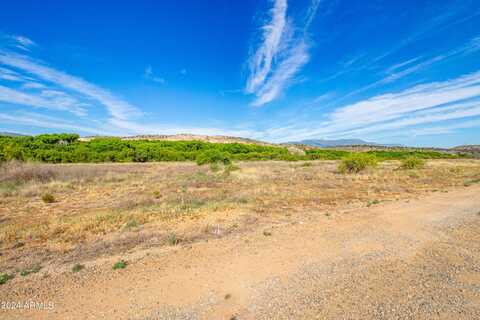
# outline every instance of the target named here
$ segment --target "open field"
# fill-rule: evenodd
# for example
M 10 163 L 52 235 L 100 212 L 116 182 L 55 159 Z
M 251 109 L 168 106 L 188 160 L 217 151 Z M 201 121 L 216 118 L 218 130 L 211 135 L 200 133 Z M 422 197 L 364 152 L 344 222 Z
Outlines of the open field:
M 186 242 L 280 224 L 306 219 L 310 216 L 333 216 L 360 208 L 377 205 L 382 202 L 413 198 L 429 192 L 446 192 L 452 188 L 476 183 L 480 178 L 480 162 L 473 160 L 430 160 L 426 168 L 418 170 L 398 170 L 399 162 L 383 162 L 379 167 L 360 174 L 341 174 L 337 172 L 337 161 L 294 162 L 240 162 L 238 170 L 213 172 L 207 167 L 186 163 L 112 164 L 83 164 L 61 165 L 12 163 L 4 170 L 1 194 L 0 225 L 0 239 L 3 253 L 0 266 L 3 270 L 12 271 L 55 260 L 75 262 L 105 254 L 116 253 L 139 246 L 167 245 L 171 237 Z M 42 199 L 46 195 L 52 196 L 51 203 Z
M 448 219 L 455 218 L 460 207 L 470 205 L 458 217 L 479 207 L 474 202 L 480 190 L 480 161 L 467 159 L 445 160 L 429 160 L 424 169 L 402 170 L 399 161 L 383 161 L 379 166 L 357 174 L 342 174 L 338 172 L 338 161 L 283 162 L 279 161 L 241 162 L 228 170 L 212 171 L 209 167 L 187 162 L 120 164 L 45 164 L 11 163 L 2 168 L 0 219 L 0 272 L 15 276 L 0 287 L 6 299 L 22 299 L 33 296 L 52 299 L 65 310 L 68 299 L 60 302 L 53 293 L 67 285 L 86 294 L 99 280 L 104 286 L 102 297 L 107 300 L 105 288 L 122 284 L 123 279 L 116 278 L 117 284 L 108 284 L 114 261 L 124 259 L 129 263 L 125 272 L 139 272 L 132 281 L 147 286 L 157 264 L 157 255 L 161 256 L 161 265 L 170 262 L 188 269 L 198 261 L 191 256 L 183 257 L 194 245 L 202 256 L 202 246 L 207 246 L 207 256 L 218 254 L 219 260 L 212 272 L 236 259 L 231 255 L 238 250 L 239 265 L 247 268 L 257 258 L 250 255 L 258 252 L 268 260 L 267 248 L 276 254 L 268 264 L 253 263 L 258 267 L 259 275 L 272 276 L 271 272 L 285 274 L 316 259 L 312 256 L 297 256 L 291 252 L 311 249 L 346 257 L 344 250 L 352 250 L 352 259 L 365 250 L 374 255 L 391 245 L 376 241 L 385 236 L 364 233 L 377 224 L 394 228 L 400 222 L 402 238 L 388 240 L 399 242 L 388 251 L 388 257 L 400 259 L 395 250 L 404 252 L 409 225 L 417 223 L 412 230 L 415 234 L 408 244 L 425 243 L 435 238 L 421 232 L 436 234 L 435 224 L 427 225 L 443 216 L 441 205 L 434 209 L 421 207 L 425 197 L 436 197 L 452 207 Z M 195 303 L 206 294 L 194 290 L 185 297 L 169 286 L 194 280 L 184 271 L 177 274 L 172 270 L 171 282 L 160 284 L 174 291 L 170 295 L 152 290 L 151 297 L 158 296 L 157 307 L 166 307 L 163 302 L 173 305 Z M 233 292 L 235 308 L 221 304 L 219 312 L 228 320 L 228 313 L 250 314 L 251 318 L 257 318 L 258 313 L 244 310 L 246 292 L 237 292 L 257 278 L 232 283 L 227 281 L 228 290 Z M 273 286 L 266 296 L 273 295 L 271 299 L 282 299 L 281 286 L 295 285 L 282 282 Z M 202 260 L 198 266 L 199 281 L 208 281 L 207 260 Z M 81 266 L 82 281 L 70 271 L 75 264 Z M 178 251 L 187 250 L 180 262 L 169 256 Z M 329 315 L 341 316 L 341 302 L 338 308 L 327 309 Z M 339 272 L 352 272 L 344 262 L 338 261 Z M 118 318 L 132 317 L 130 305 Z M 404 270 L 406 277 L 415 277 L 416 268 Z M 470 237 L 478 237 L 478 232 L 471 228 L 466 231 Z M 336 244 L 327 239 L 333 232 L 340 243 Z M 259 310 L 269 318 L 267 305 L 261 305 Z M 77 318 L 89 318 L 81 310 L 76 308 Z M 339 279 L 331 278 L 337 286 L 346 286 Z M 165 318 L 197 319 L 179 315 Z M 370 212 L 382 212 L 383 218 L 377 218 Z M 303 314 L 315 314 L 308 305 Z M 282 256 L 289 267 L 282 270 Z M 223 239 L 232 242 L 221 249 Z M 362 273 L 363 281 L 374 275 Z M 403 212 L 402 207 L 410 205 L 413 209 Z M 371 270 L 377 270 L 372 261 L 368 261 Z M 474 276 L 468 280 L 480 285 Z M 415 215 L 417 206 L 419 218 L 415 223 Z M 148 264 L 148 272 L 143 271 L 144 263 Z M 235 268 L 232 272 L 246 273 Z M 381 261 L 388 268 L 389 261 Z M 445 253 L 437 247 L 440 256 Z M 145 320 L 150 313 L 144 311 Z

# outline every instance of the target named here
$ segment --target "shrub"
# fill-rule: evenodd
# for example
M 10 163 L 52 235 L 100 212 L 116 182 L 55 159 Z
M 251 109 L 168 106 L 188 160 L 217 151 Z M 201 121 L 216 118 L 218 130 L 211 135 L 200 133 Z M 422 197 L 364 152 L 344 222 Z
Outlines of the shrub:
M 52 194 L 48 193 L 46 193 L 42 195 L 42 200 L 46 203 L 51 203 L 55 202 L 55 198 Z
M 362 171 L 369 167 L 377 167 L 378 161 L 375 156 L 370 155 L 366 154 L 357 153 L 349 156 L 341 161 L 338 168 L 339 172 L 344 173 L 357 173 Z
M 148 160 L 148 152 L 143 150 L 139 150 L 135 152 L 134 159 L 132 159 L 136 162 L 147 162 Z
M 3 285 L 4 284 L 9 280 L 13 278 L 13 275 L 6 273 L 0 273 L 0 285 Z
M 76 263 L 78 264 L 75 264 L 72 268 L 72 272 L 75 273 L 76 273 L 82 270 L 83 268 L 84 270 L 84 265 L 80 264 Z
M 112 266 L 113 270 L 122 269 L 126 268 L 127 264 L 126 262 L 127 261 L 121 260 L 117 262 Z
M 230 160 L 229 154 L 216 150 L 212 149 L 213 150 L 207 150 L 197 155 L 196 160 L 197 164 L 200 165 L 218 163 L 216 164 L 221 163 L 225 165 L 229 165 L 231 162 L 231 158 Z
M 424 167 L 425 165 L 425 160 L 412 156 L 411 156 L 402 160 L 400 168 L 408 170 L 409 169 L 420 169 Z

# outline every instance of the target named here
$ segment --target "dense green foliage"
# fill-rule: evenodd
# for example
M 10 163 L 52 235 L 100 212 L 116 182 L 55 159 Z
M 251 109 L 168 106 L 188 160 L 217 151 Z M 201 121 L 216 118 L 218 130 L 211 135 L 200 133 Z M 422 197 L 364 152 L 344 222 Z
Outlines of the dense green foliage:
M 350 155 L 341 161 L 338 168 L 340 172 L 345 173 L 357 173 L 362 171 L 367 168 L 371 168 L 376 167 L 378 163 L 378 158 L 373 155 L 366 153 L 356 153 Z
M 227 165 L 231 164 L 231 160 L 228 154 L 214 149 L 210 150 L 207 150 L 202 152 L 197 155 L 196 160 L 196 161 L 198 165 L 209 164 L 216 164 L 221 163 L 225 165 Z
M 369 151 L 366 153 L 376 156 L 380 160 L 400 160 L 413 157 L 419 159 L 453 159 L 465 156 L 455 154 L 451 154 L 443 152 L 431 151 L 420 151 L 398 150 L 377 150 L 375 151 Z
M 98 138 L 87 141 L 78 141 L 78 135 L 60 134 L 42 135 L 32 137 L 0 137 L 0 161 L 11 160 L 21 160 L 38 161 L 54 163 L 97 162 L 136 162 L 159 161 L 182 161 L 189 160 L 201 163 L 220 162 L 227 164 L 225 159 L 240 160 L 262 160 L 266 159 L 283 160 L 288 160 L 292 157 L 285 148 L 250 144 L 230 143 L 226 144 L 195 141 L 123 140 L 119 138 Z
M 335 160 L 347 158 L 354 153 L 349 151 L 322 149 L 306 150 L 306 155 L 298 155 L 290 154 L 286 148 L 279 146 L 265 146 L 253 144 L 231 143 L 213 143 L 198 141 L 123 140 L 119 138 L 98 138 L 87 141 L 79 141 L 78 134 L 44 134 L 36 136 L 22 136 L 18 137 L 0 136 L 0 161 L 16 160 L 35 161 L 54 163 L 99 162 L 137 162 L 160 161 L 196 161 L 200 164 L 207 163 L 220 163 L 227 164 L 231 161 L 248 160 L 313 160 L 317 159 L 328 160 Z M 381 160 L 402 159 L 412 156 L 421 159 L 448 158 L 454 158 L 459 156 L 433 151 L 371 151 L 365 152 Z

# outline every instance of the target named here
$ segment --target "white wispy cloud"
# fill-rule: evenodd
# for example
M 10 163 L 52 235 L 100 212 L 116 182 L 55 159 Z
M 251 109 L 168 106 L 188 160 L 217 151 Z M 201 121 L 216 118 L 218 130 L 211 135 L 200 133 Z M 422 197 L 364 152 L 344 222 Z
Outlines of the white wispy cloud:
M 403 69 L 402 68 L 415 62 L 422 58 L 420 55 L 419 57 L 415 57 L 399 63 L 397 63 L 387 68 L 384 72 L 388 74 L 394 73 L 395 72 L 399 69 Z
M 462 45 L 458 47 L 437 55 L 432 56 L 427 59 L 423 59 L 421 56 L 409 59 L 409 60 L 398 63 L 386 68 L 383 73 L 387 74 L 386 76 L 369 84 L 352 91 L 344 95 L 336 101 L 337 103 L 354 96 L 372 89 L 375 89 L 419 72 L 435 65 L 436 64 L 464 57 L 467 55 L 474 54 L 480 50 L 480 37 L 477 36 L 472 38 Z M 339 73 L 347 73 L 347 69 L 344 70 Z
M 315 121 L 303 121 L 283 127 L 273 127 L 266 131 L 266 138 L 274 141 L 297 140 L 315 137 L 327 137 L 331 138 L 348 137 L 366 137 L 375 132 L 392 132 L 402 128 L 430 125 L 437 123 L 462 119 L 467 119 L 480 116 L 480 71 L 448 80 L 417 85 L 403 91 L 380 94 L 371 98 L 341 107 Z
M 0 113 L 0 122 L 3 123 L 28 126 L 49 129 L 67 130 L 75 132 L 84 132 L 97 135 L 114 135 L 119 133 L 117 132 L 110 132 L 106 130 L 88 126 L 79 125 L 75 123 L 69 122 L 61 118 L 44 115 L 32 112 L 16 111 L 18 112 L 9 112 L 8 114 Z
M 6 68 L 0 67 L 0 80 L 4 80 L 16 82 L 21 82 L 31 80 L 31 78 L 21 74 L 13 70 Z
M 432 8 L 436 13 L 439 7 L 443 7 L 440 15 L 432 14 L 432 18 L 425 21 L 415 27 L 415 31 L 411 33 L 406 37 L 399 41 L 395 41 L 395 45 L 387 51 L 373 59 L 371 61 L 370 65 L 398 52 L 399 51 L 421 40 L 435 32 L 440 33 L 445 29 L 464 22 L 479 15 L 480 11 L 467 14 L 464 10 L 469 7 L 467 6 L 458 5 L 455 2 L 442 4 L 436 3 L 426 10 L 432 10 Z
M 365 58 L 365 54 L 363 53 L 351 57 L 339 63 L 341 65 L 342 69 L 342 71 L 347 71 L 344 69 L 347 69 L 353 65 L 357 63 L 364 58 Z
M 334 123 L 344 123 L 349 125 L 347 126 L 365 125 L 387 120 L 391 118 L 407 113 L 473 97 L 480 95 L 480 72 L 474 73 L 451 80 L 421 85 L 396 93 L 384 94 L 340 108 L 332 114 L 331 119 Z
M 444 61 L 448 59 L 456 58 L 475 53 L 480 50 L 480 37 L 474 37 L 465 44 L 441 54 L 430 58 L 416 64 L 412 65 L 412 63 L 422 59 L 419 57 L 413 58 L 405 62 L 391 66 L 385 72 L 391 74 L 378 82 L 381 84 L 391 82 L 426 68 L 438 62 Z M 402 69 L 407 66 L 409 66 L 408 68 Z
M 45 85 L 41 83 L 32 81 L 27 81 L 22 84 L 22 88 L 27 90 L 30 89 L 40 89 L 45 88 Z
M 0 75 L 11 76 L 7 79 L 0 78 L 0 102 L 10 105 L 8 113 L 0 113 L 0 123 L 40 128 L 64 130 L 100 135 L 170 134 L 185 133 L 217 135 L 227 135 L 248 137 L 258 134 L 254 131 L 245 129 L 226 129 L 215 127 L 178 126 L 170 124 L 147 122 L 139 108 L 116 96 L 107 90 L 80 78 L 58 70 L 28 56 L 0 49 Z M 25 111 L 24 109 L 12 110 L 12 107 L 18 108 L 31 107 L 37 109 L 47 109 L 53 112 L 68 112 L 77 116 L 74 120 L 70 121 L 60 117 Z M 90 118 L 88 112 L 93 109 L 97 109 L 103 106 L 107 112 L 107 117 Z M 146 74 L 154 81 L 156 80 L 151 67 L 146 69 Z M 15 85 L 11 86 L 13 80 Z
M 304 27 L 304 31 L 307 31 L 314 19 L 318 10 L 319 6 L 322 1 L 323 0 L 312 0 L 311 4 L 308 9 L 307 12 L 305 19 Z
M 250 57 L 248 62 L 250 75 L 247 79 L 245 91 L 250 94 L 255 94 L 256 98 L 252 103 L 253 106 L 261 106 L 274 100 L 281 95 L 284 90 L 290 85 L 295 76 L 309 60 L 308 48 L 309 50 L 307 31 L 315 16 L 321 0 L 312 0 L 305 16 L 302 28 L 298 29 L 293 24 L 293 20 L 287 16 L 287 0 L 276 0 L 271 11 L 271 15 L 270 20 L 260 29 L 263 31 L 261 41 L 255 53 Z
M 282 93 L 291 80 L 304 64 L 308 63 L 309 57 L 308 52 L 308 45 L 302 40 L 290 49 L 285 59 L 281 61 L 264 85 L 257 91 L 257 99 L 251 104 L 254 106 L 260 106 L 272 101 Z
M 419 128 L 410 130 L 409 133 L 414 136 L 430 135 L 434 135 L 451 133 L 459 129 L 464 129 L 469 128 L 480 127 L 480 119 L 474 119 L 476 120 L 471 120 L 458 122 L 451 124 L 440 126 L 436 126 L 425 128 Z
M 346 136 L 356 136 L 374 133 L 375 132 L 391 132 L 402 128 L 442 122 L 452 120 L 458 120 L 464 118 L 468 118 L 480 116 L 480 101 L 471 101 L 454 104 L 446 107 L 439 107 L 411 113 L 401 118 L 372 126 L 364 127 L 360 129 L 342 132 L 341 135 Z
M 262 40 L 260 45 L 255 52 L 249 59 L 249 63 L 250 75 L 247 80 L 246 91 L 249 93 L 254 93 L 265 81 L 272 67 L 273 60 L 278 54 L 280 47 L 283 33 L 284 34 L 287 23 L 287 0 L 275 0 L 273 7 L 271 10 L 271 20 L 261 27 L 262 33 Z
M 146 67 L 146 68 L 143 75 L 145 79 L 158 83 L 163 84 L 165 84 L 166 80 L 164 78 L 156 76 L 153 72 L 153 70 L 151 66 L 150 65 Z
M 141 114 L 140 110 L 122 99 L 114 95 L 107 90 L 86 81 L 82 79 L 68 74 L 50 67 L 41 62 L 32 59 L 26 56 L 8 52 L 0 51 L 0 64 L 6 65 L 20 70 L 28 75 L 32 75 L 42 80 L 46 83 L 52 83 L 60 87 L 70 90 L 87 98 L 93 100 L 102 105 L 106 108 L 111 117 L 121 119 L 130 119 Z
M 336 94 L 335 92 L 328 92 L 316 97 L 313 101 L 316 104 L 321 103 L 325 103 L 325 102 L 330 100 L 337 95 Z
M 408 65 L 406 64 L 393 66 L 395 71 L 386 77 L 376 82 L 371 85 L 364 88 L 364 89 L 368 88 L 369 89 L 384 84 L 390 83 L 414 73 L 419 71 L 435 63 L 446 59 L 446 56 L 435 56 L 435 57 L 414 65 L 408 67 L 402 70 L 397 70 Z M 413 58 L 414 62 L 420 58 Z M 391 70 L 393 67 L 388 68 Z
M 83 116 L 87 114 L 86 107 L 89 106 L 79 101 L 66 93 L 52 90 L 44 90 L 37 94 L 32 94 L 19 91 L 0 85 L 0 101 L 11 104 L 15 104 L 47 109 L 67 111 L 79 116 Z
M 30 51 L 31 48 L 36 46 L 36 43 L 30 39 L 24 36 L 20 36 L 16 35 L 18 36 L 11 36 L 11 37 L 15 42 L 15 47 L 16 47 L 25 51 Z

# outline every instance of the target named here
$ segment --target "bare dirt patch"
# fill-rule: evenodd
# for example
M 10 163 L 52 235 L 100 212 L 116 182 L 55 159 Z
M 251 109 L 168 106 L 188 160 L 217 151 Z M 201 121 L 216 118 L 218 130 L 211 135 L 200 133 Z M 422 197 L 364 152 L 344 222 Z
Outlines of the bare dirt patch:
M 163 248 L 159 247 L 101 259 L 85 264 L 85 269 L 77 273 L 48 269 L 24 278 L 15 278 L 2 286 L 2 301 L 23 301 L 28 300 L 54 302 L 53 310 L 18 310 L 6 312 L 9 318 L 62 319 L 213 319 L 339 319 L 476 319 L 480 314 L 480 301 L 478 276 L 480 261 L 480 222 L 478 214 L 480 185 L 422 196 L 416 200 L 405 200 L 361 208 L 342 215 L 338 214 L 331 217 L 311 216 L 309 220 L 297 221 L 272 228 L 269 237 L 259 230 L 211 240 Z M 112 266 L 122 260 L 126 261 L 126 268 L 112 270 Z

